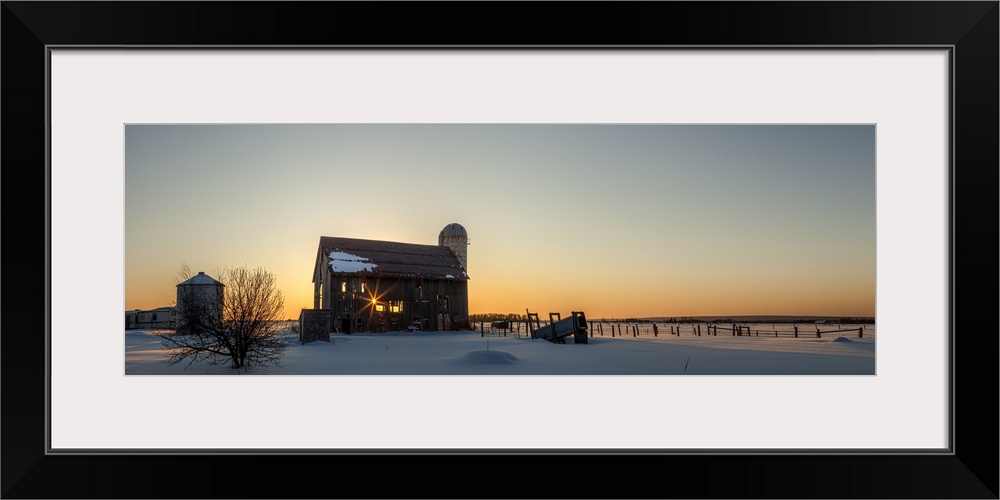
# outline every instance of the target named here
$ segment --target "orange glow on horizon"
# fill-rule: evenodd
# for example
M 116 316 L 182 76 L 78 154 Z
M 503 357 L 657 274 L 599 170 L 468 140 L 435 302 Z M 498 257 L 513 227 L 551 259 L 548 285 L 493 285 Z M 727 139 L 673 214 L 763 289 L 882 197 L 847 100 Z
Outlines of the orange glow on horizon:
M 543 280 L 527 281 L 531 286 L 526 286 L 519 280 L 497 280 L 491 277 L 469 282 L 469 314 L 525 314 L 525 309 L 542 313 L 581 310 L 593 318 L 778 315 L 862 317 L 875 317 L 875 286 L 870 283 L 862 287 L 839 284 L 832 281 L 787 280 L 779 286 L 724 286 L 725 279 L 710 280 L 706 277 L 703 284 L 648 285 L 619 290 L 607 290 L 597 284 L 589 284 L 584 281 L 547 282 Z M 145 310 L 174 305 L 176 298 L 175 286 L 168 278 L 164 286 L 146 288 L 126 286 L 124 310 L 140 309 Z M 285 319 L 298 319 L 301 309 L 313 309 L 313 284 L 305 280 L 292 287 L 284 283 L 278 286 L 285 295 Z M 386 291 L 377 283 L 367 288 L 366 306 L 374 313 Z

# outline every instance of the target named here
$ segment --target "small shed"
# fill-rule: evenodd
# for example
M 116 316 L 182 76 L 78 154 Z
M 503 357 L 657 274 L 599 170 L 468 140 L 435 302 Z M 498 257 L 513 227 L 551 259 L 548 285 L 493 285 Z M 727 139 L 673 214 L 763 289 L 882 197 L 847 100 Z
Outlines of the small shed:
M 302 309 L 298 321 L 299 341 L 303 344 L 315 341 L 321 341 L 330 342 L 330 316 L 329 311 L 312 309 Z

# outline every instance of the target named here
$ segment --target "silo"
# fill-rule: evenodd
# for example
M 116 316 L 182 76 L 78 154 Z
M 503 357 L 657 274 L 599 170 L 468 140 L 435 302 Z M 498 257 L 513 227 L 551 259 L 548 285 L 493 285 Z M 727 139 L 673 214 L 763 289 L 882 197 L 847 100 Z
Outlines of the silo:
M 467 256 L 468 236 L 464 227 L 457 223 L 450 223 L 439 233 L 439 246 L 445 246 L 450 248 L 459 261 L 464 270 L 468 272 L 467 261 Z
M 202 272 L 198 272 L 198 274 L 177 285 L 177 333 L 197 333 L 198 326 L 205 327 L 221 325 L 224 290 L 225 285 Z

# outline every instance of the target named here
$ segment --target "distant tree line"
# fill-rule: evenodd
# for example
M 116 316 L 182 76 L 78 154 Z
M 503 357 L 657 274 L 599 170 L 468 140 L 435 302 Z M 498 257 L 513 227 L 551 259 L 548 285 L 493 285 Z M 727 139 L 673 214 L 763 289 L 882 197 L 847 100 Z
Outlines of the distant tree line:
M 861 318 L 843 317 L 838 320 L 839 323 L 868 324 L 875 324 L 875 318 Z
M 675 318 L 670 318 L 664 321 L 666 323 L 703 323 L 703 320 L 690 317 L 673 317 Z M 731 322 L 733 321 L 727 320 L 721 320 L 718 322 Z
M 470 314 L 469 319 L 471 323 L 501 321 L 526 321 L 525 315 L 514 313 L 480 313 L 478 314 Z

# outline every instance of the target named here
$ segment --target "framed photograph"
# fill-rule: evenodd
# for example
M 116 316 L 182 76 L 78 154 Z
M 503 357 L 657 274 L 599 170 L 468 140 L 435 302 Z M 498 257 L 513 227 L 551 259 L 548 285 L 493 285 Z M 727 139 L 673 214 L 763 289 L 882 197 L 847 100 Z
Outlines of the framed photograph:
M 580 24 L 529 16 L 525 4 L 233 3 L 157 3 L 3 2 L 6 185 L 44 193 L 34 211 L 8 195 L 8 255 L 35 259 L 46 280 L 20 278 L 38 291 L 8 299 L 4 359 L 4 463 L 4 497 L 299 497 L 318 490 L 337 497 L 479 496 L 426 480 L 446 467 L 457 478 L 488 477 L 490 497 L 893 497 L 998 498 L 995 433 L 996 403 L 996 337 L 964 303 L 994 303 L 996 241 L 998 2 L 782 3 L 662 2 L 560 6 Z M 303 346 L 358 346 L 375 355 L 368 332 L 467 329 L 486 347 L 444 359 L 430 372 L 343 356 L 337 366 L 256 376 L 171 372 L 122 332 L 122 321 L 158 322 L 176 310 L 134 302 L 146 270 L 179 264 L 194 245 L 200 254 L 282 269 L 285 308 L 280 312 Z M 720 329 L 755 342 L 807 330 L 831 350 L 794 353 L 795 359 L 744 353 L 707 365 L 704 353 L 646 368 L 633 351 L 619 368 L 533 368 L 510 376 L 471 367 L 518 358 L 498 348 L 510 323 L 472 323 L 478 266 L 486 282 L 507 271 L 481 263 L 519 255 L 550 271 L 548 280 L 525 273 L 511 303 L 597 296 L 610 308 L 526 330 L 561 342 L 588 343 L 603 320 L 624 311 L 626 333 L 716 338 Z M 767 325 L 676 312 L 685 322 L 636 319 L 640 298 L 697 308 L 699 297 L 755 314 L 748 296 L 781 301 L 809 324 Z M 176 290 L 185 338 L 201 335 L 181 290 L 221 284 L 208 256 L 163 289 Z M 437 267 L 419 275 L 369 281 L 363 274 L 405 253 Z M 468 29 L 443 21 L 457 11 L 501 23 L 496 28 Z M 825 317 L 801 290 L 820 290 L 845 313 Z M 393 474 L 391 481 L 344 479 L 357 466 Z M 418 239 L 428 231 L 437 246 L 382 242 Z M 378 359 L 389 360 L 401 345 L 386 341 Z M 553 276 L 591 276 L 559 285 Z M 621 321 L 604 326 L 620 336 Z

